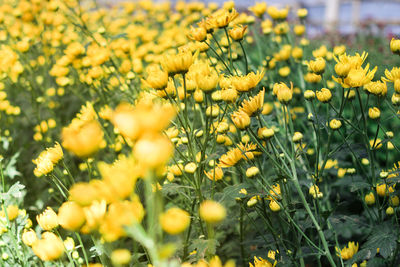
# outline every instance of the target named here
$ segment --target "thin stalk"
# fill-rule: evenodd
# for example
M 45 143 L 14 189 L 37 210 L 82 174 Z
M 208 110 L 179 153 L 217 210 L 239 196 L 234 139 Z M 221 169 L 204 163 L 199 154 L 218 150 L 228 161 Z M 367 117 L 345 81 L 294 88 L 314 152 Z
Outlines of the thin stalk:
M 242 43 L 242 41 L 239 41 L 239 43 L 241 47 L 243 54 L 243 55 L 245 62 L 245 68 L 246 76 L 249 72 L 248 63 L 248 61 L 247 57 L 246 52 Z

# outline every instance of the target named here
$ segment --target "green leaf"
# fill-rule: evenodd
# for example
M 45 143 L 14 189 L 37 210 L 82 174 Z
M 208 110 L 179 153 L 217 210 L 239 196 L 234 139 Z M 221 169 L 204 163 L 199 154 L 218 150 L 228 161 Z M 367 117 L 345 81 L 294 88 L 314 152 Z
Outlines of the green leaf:
M 355 181 L 357 182 L 352 182 L 350 188 L 350 192 L 354 192 L 362 189 L 371 188 L 371 185 L 369 183 L 361 181 Z
M 4 175 L 12 179 L 16 176 L 20 176 L 21 174 L 21 173 L 17 171 L 15 166 L 18 158 L 19 156 L 19 152 L 18 152 L 12 156 L 4 171 Z
M 26 187 L 18 182 L 16 182 L 16 183 L 12 185 L 8 191 L 9 192 L 3 193 L 1 195 L 1 199 L 3 199 L 6 203 L 10 201 L 14 201 L 17 199 L 22 199 L 25 194 L 26 193 L 22 190 Z
M 224 188 L 222 193 L 220 194 L 216 194 L 215 196 L 218 201 L 222 203 L 234 203 L 235 199 L 243 197 L 243 194 L 238 192 L 242 189 L 245 188 L 245 189 L 248 188 L 248 185 L 241 183 L 242 184 L 231 185 L 233 186 L 228 186 Z M 220 197 L 219 199 L 217 198 Z
M 396 248 L 396 237 L 398 234 L 397 226 L 395 226 L 389 222 L 384 223 L 379 225 L 374 228 L 371 235 L 368 238 L 367 242 L 363 245 L 364 249 L 370 249 L 376 251 L 379 247 L 379 254 L 385 259 L 389 257 Z
M 204 258 L 206 254 L 214 255 L 216 251 L 216 248 L 219 244 L 217 240 L 213 239 L 208 240 L 202 239 L 197 239 L 193 241 L 189 248 L 191 251 L 196 250 L 199 258 Z

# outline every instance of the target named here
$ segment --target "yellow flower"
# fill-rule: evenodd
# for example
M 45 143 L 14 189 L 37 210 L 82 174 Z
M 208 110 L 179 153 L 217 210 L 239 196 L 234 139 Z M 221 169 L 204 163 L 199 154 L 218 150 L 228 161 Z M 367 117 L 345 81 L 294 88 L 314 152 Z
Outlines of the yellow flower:
M 317 99 L 321 102 L 326 103 L 330 101 L 332 97 L 331 91 L 330 90 L 326 88 L 322 88 L 321 90 L 316 92 Z
M 242 110 L 240 108 L 239 110 L 234 112 L 231 116 L 231 118 L 233 122 L 238 129 L 243 129 L 247 128 L 250 124 L 251 120 L 248 114 Z
M 86 223 L 83 226 L 80 231 L 83 233 L 89 233 L 97 229 L 102 221 L 106 213 L 106 201 L 102 200 L 103 201 L 95 201 L 89 206 L 83 208 L 85 216 Z
M 258 257 L 254 256 L 254 265 L 251 263 L 249 263 L 249 266 L 252 267 L 275 267 L 277 263 L 276 260 L 273 264 L 267 260 L 260 257 L 256 258 Z
M 271 190 L 269 190 L 269 196 L 266 198 L 270 200 L 279 199 L 281 196 L 281 189 L 280 184 L 275 184 L 277 185 L 272 185 Z
M 309 72 L 305 75 L 304 76 L 304 80 L 310 83 L 318 83 L 320 82 L 322 78 L 321 75 L 316 74 L 311 72 Z
M 64 202 L 59 209 L 58 214 L 58 223 L 65 229 L 72 231 L 78 230 L 85 222 L 85 215 L 83 209 L 79 205 L 74 202 L 68 201 L 69 202 Z
M 273 94 L 277 96 L 278 100 L 279 101 L 286 104 L 290 102 L 292 98 L 293 94 L 293 85 L 291 82 L 291 88 L 290 88 L 285 84 L 282 82 L 280 83 L 275 83 L 273 87 Z
M 242 110 L 250 116 L 256 115 L 262 108 L 264 104 L 265 89 L 263 88 L 256 96 L 252 97 L 251 96 L 249 100 L 243 100 L 241 110 Z
M 180 51 L 177 55 L 171 54 L 165 54 L 162 61 L 163 68 L 167 71 L 170 76 L 172 75 L 172 76 L 176 74 L 184 74 L 188 71 L 190 66 L 192 65 L 194 61 L 194 57 L 190 51 Z
M 46 261 L 51 261 L 59 259 L 63 254 L 64 252 L 64 245 L 60 238 L 58 237 L 53 233 L 49 232 L 46 232 L 42 234 L 42 239 L 38 240 L 34 243 L 33 242 L 32 249 L 33 251 L 41 260 Z
M 288 14 L 289 10 L 289 8 L 287 7 L 282 9 L 278 9 L 278 8 L 274 6 L 270 6 L 269 8 L 268 6 L 267 12 L 272 19 L 277 20 L 282 20 L 286 18 Z
M 337 256 L 342 258 L 344 260 L 348 260 L 352 258 L 357 252 L 359 247 L 359 244 L 354 242 L 348 242 L 348 246 L 340 250 L 340 248 L 336 247 Z
M 249 91 L 257 86 L 264 76 L 265 72 L 265 70 L 264 69 L 261 73 L 257 71 L 257 73 L 251 72 L 248 74 L 244 76 L 233 76 L 231 79 L 232 85 L 237 91 L 241 92 L 245 92 Z
M 202 27 L 199 27 L 195 28 L 192 26 L 191 26 L 189 35 L 187 36 L 192 40 L 194 40 L 200 42 L 205 41 L 207 38 L 207 32 L 206 28 Z
M 326 57 L 326 56 L 328 52 L 327 47 L 324 45 L 321 46 L 313 51 L 312 54 L 315 58 L 322 57 Z
M 300 132 L 296 132 L 293 134 L 292 141 L 294 142 L 298 142 L 302 140 L 303 136 L 304 135 Z
M 222 9 L 213 14 L 210 18 L 211 21 L 210 22 L 213 26 L 215 28 L 223 28 L 229 25 L 230 21 L 231 22 L 239 16 L 238 12 L 233 8 L 229 11 L 225 9 Z
M 70 151 L 79 157 L 87 157 L 92 155 L 98 151 L 101 147 L 104 142 L 102 129 L 99 123 L 95 120 L 88 122 L 83 122 L 75 120 L 67 127 L 63 128 L 62 133 L 62 143 L 63 147 Z
M 315 92 L 311 90 L 306 90 L 304 93 L 304 98 L 308 100 L 314 99 L 315 97 Z
M 249 168 L 246 171 L 246 177 L 248 178 L 252 178 L 257 175 L 258 175 L 260 171 L 256 166 L 253 166 Z
M 369 192 L 369 193 L 365 195 L 364 200 L 367 205 L 373 205 L 375 202 L 375 196 L 373 192 Z
M 130 196 L 134 188 L 137 179 L 140 173 L 139 166 L 137 165 L 135 160 L 131 157 L 123 157 L 118 160 L 112 164 L 108 164 L 103 162 L 98 162 L 98 168 L 103 180 L 107 185 L 119 199 L 124 199 Z
M 260 18 L 261 18 L 266 11 L 267 9 L 267 4 L 264 2 L 258 2 L 253 6 L 249 7 L 248 10 L 252 11 L 254 14 L 256 16 Z
M 241 160 L 242 158 L 242 153 L 240 149 L 238 148 L 234 148 L 230 150 L 227 153 L 222 155 L 219 160 L 219 166 L 223 168 L 231 167 L 237 164 L 237 162 Z
M 11 221 L 15 220 L 18 216 L 19 212 L 19 209 L 17 205 L 9 205 L 8 207 L 7 205 L 6 211 L 8 220 Z M 6 218 L 6 213 L 5 215 L 4 206 L 0 212 L 0 218 Z
M 387 184 L 383 183 L 384 184 L 380 184 L 376 185 L 376 190 L 377 194 L 381 197 L 387 196 L 392 193 L 394 192 L 394 190 L 393 186 L 388 186 Z
M 333 49 L 334 56 L 335 55 L 339 55 L 344 54 L 346 50 L 346 46 L 344 45 L 337 45 L 339 46 L 335 46 Z
M 365 85 L 364 84 L 364 89 L 369 93 L 373 94 L 377 96 L 385 96 L 387 93 L 387 87 L 386 82 L 376 81 L 375 82 L 371 82 Z
M 271 200 L 269 204 L 269 208 L 272 210 L 270 211 L 277 212 L 281 210 L 281 208 L 278 202 L 274 200 Z
M 377 69 L 377 67 L 376 66 L 373 70 L 369 70 L 369 64 L 367 64 L 367 66 L 363 69 L 364 68 L 352 69 L 350 70 L 346 78 L 341 82 L 342 86 L 346 88 L 353 87 L 360 87 L 367 84 L 371 82 Z
M 206 63 L 197 63 L 191 66 L 189 74 L 193 73 L 194 79 L 198 88 L 205 92 L 210 92 L 216 88 L 219 82 L 220 78 L 220 77 L 217 72 L 213 69 Z
M 27 229 L 25 229 L 21 237 L 24 244 L 30 247 L 38 240 L 36 233 L 33 229 L 25 230 Z
M 232 39 L 236 41 L 240 41 L 242 40 L 247 29 L 247 26 L 237 25 L 236 25 L 231 29 L 229 31 L 229 35 Z
M 168 210 L 160 215 L 160 223 L 163 230 L 169 234 L 174 235 L 178 234 L 182 232 L 189 226 L 190 222 L 190 217 L 189 213 L 179 208 L 171 208 Z
M 148 135 L 141 138 L 137 141 L 133 149 L 133 154 L 138 162 L 138 164 L 148 168 L 158 168 L 163 166 L 169 160 L 173 153 L 174 148 L 170 140 L 166 136 L 159 134 L 154 135 Z
M 308 14 L 308 10 L 304 8 L 300 8 L 302 9 L 298 9 L 297 12 L 297 16 L 300 18 L 305 18 Z
M 293 58 L 298 59 L 300 60 L 303 56 L 303 49 L 299 47 L 295 47 L 293 48 L 291 53 Z
M 373 119 L 377 119 L 379 118 L 381 113 L 379 109 L 380 108 L 374 107 L 370 108 L 369 109 L 368 114 L 369 118 Z
M 329 123 L 330 128 L 334 130 L 335 130 L 339 129 L 342 125 L 341 121 L 337 119 L 332 119 Z
M 34 172 L 35 176 L 39 177 L 43 175 L 46 175 L 54 170 L 54 165 L 52 161 L 52 154 L 48 153 L 50 152 L 46 150 L 41 153 L 37 159 L 33 160 L 33 163 L 36 164 L 36 169 L 35 167 Z
M 259 128 L 257 133 L 259 138 L 261 139 L 266 138 L 271 138 L 275 133 L 273 129 L 272 128 L 268 128 L 264 127 L 263 128 Z
M 223 171 L 221 167 L 215 167 L 215 168 L 210 170 L 209 172 L 205 172 L 206 177 L 213 181 L 217 181 L 222 179 L 224 174 L 223 175 Z
M 391 38 L 393 39 L 390 42 L 390 48 L 393 53 L 396 54 L 400 55 L 400 40 L 398 39 Z
M 162 90 L 166 88 L 168 83 L 168 74 L 167 72 L 162 70 L 157 66 L 158 67 L 152 67 L 147 69 L 148 71 L 148 75 L 146 80 L 142 81 L 150 87 L 156 90 Z
M 111 254 L 111 260 L 113 264 L 113 265 L 117 266 L 128 265 L 131 260 L 132 255 L 128 249 L 115 249 L 117 250 L 113 250 Z
M 283 67 L 278 70 L 278 74 L 282 77 L 287 77 L 290 73 L 290 67 L 286 66 L 284 67 Z
M 144 209 L 137 197 L 130 201 L 124 201 L 112 203 L 109 205 L 108 210 L 104 218 L 101 223 L 99 230 L 103 237 L 106 242 L 112 242 L 126 235 L 124 227 L 130 225 L 134 223 L 140 223 L 144 216 Z
M 394 210 L 393 207 L 388 207 L 385 212 L 388 216 L 389 214 L 389 216 L 394 214 Z
M 299 24 L 300 25 L 295 25 L 293 29 L 293 32 L 298 36 L 300 36 L 304 34 L 306 30 L 306 29 L 305 25 Z
M 199 213 L 201 218 L 206 222 L 212 224 L 218 223 L 225 219 L 226 215 L 226 209 L 219 203 L 212 200 L 204 200 L 200 205 Z
M 323 197 L 323 193 L 319 191 L 319 187 L 316 185 L 314 185 L 310 187 L 309 190 L 309 194 L 313 196 L 314 199 L 318 198 L 322 198 Z
M 309 67 L 312 72 L 318 74 L 322 74 L 324 72 L 326 65 L 326 61 L 321 57 L 319 57 L 315 59 L 317 60 L 311 60 L 309 63 Z
M 186 164 L 184 168 L 185 172 L 193 174 L 196 170 L 197 168 L 197 164 L 194 162 L 188 162 L 190 163 Z
M 57 227 L 58 227 L 59 223 L 58 224 L 58 219 L 57 215 L 51 207 L 47 207 L 47 209 L 41 214 L 36 216 L 36 219 L 41 228 L 47 231 L 49 231 Z

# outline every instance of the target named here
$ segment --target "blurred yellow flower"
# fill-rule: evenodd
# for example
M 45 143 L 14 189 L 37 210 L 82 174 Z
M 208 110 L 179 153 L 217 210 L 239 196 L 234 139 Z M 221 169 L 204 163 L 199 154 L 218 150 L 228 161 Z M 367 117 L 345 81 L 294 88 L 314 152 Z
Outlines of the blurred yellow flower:
M 182 232 L 189 226 L 190 222 L 190 218 L 189 213 L 179 208 L 170 208 L 165 212 L 160 215 L 160 223 L 163 230 L 169 234 L 174 235 L 178 234 Z
M 204 200 L 200 205 L 199 213 L 201 218 L 208 223 L 213 224 L 218 223 L 225 219 L 226 215 L 226 209 L 219 203 L 212 200 Z

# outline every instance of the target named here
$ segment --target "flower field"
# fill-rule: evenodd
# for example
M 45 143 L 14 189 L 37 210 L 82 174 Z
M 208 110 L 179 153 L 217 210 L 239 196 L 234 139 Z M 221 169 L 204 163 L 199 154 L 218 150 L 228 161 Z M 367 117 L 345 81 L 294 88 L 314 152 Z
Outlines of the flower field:
M 365 266 L 400 266 L 399 192 L 400 152 L 400 39 L 385 40 L 379 53 L 374 45 L 358 44 L 361 50 L 338 43 L 332 45 L 321 40 L 308 40 L 306 33 L 307 10 L 272 6 L 261 2 L 243 9 L 236 8 L 233 0 L 222 5 L 179 1 L 173 5 L 169 2 L 133 1 L 104 7 L 93 1 L 65 0 L 3 0 L 0 5 L 0 204 L 0 266 L 107 266 L 180 267 Z

